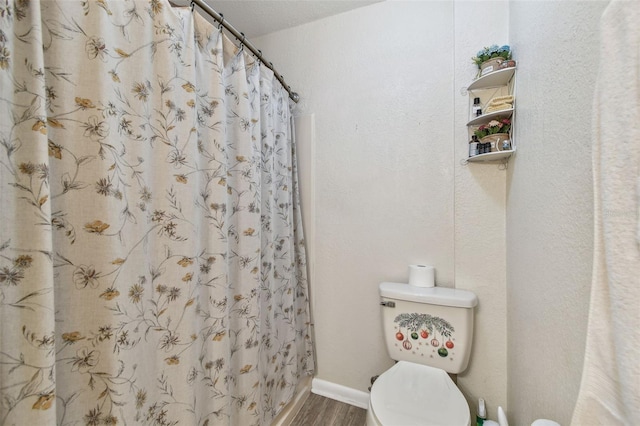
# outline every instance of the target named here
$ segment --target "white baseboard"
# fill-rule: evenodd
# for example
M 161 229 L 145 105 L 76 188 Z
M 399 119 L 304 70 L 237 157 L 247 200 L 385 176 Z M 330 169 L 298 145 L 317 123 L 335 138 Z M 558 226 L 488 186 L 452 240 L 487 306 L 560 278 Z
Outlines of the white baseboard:
M 369 393 L 361 391 L 337 384 L 320 379 L 314 378 L 312 381 L 312 385 L 311 392 L 315 394 L 319 395 L 365 409 L 367 409 L 369 400 Z

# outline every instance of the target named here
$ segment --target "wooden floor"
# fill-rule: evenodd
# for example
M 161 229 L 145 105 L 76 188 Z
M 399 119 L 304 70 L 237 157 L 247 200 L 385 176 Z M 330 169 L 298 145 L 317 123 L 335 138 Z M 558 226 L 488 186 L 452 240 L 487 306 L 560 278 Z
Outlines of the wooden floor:
M 366 410 L 344 403 L 327 398 L 311 393 L 311 394 L 292 422 L 290 426 L 364 426 L 366 421 Z

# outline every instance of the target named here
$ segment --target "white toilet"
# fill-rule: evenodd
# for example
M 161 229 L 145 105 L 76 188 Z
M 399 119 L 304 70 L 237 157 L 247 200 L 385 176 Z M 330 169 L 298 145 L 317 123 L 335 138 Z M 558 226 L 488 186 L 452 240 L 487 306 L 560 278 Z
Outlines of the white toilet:
M 381 283 L 379 287 L 381 297 L 383 328 L 387 349 L 391 358 L 399 362 L 379 376 L 372 386 L 367 414 L 367 426 L 469 426 L 471 422 L 470 409 L 464 397 L 447 373 L 457 374 L 465 370 L 469 361 L 473 329 L 473 309 L 477 303 L 477 296 L 469 291 L 440 287 L 417 287 L 406 284 L 392 283 Z

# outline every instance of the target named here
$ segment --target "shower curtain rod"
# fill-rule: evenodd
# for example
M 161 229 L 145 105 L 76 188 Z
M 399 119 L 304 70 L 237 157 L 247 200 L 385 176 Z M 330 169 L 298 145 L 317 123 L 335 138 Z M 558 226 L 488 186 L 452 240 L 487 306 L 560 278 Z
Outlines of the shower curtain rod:
M 261 51 L 256 48 L 245 37 L 244 33 L 240 32 L 224 19 L 223 15 L 217 12 L 203 0 L 191 0 L 191 4 L 192 10 L 194 4 L 200 7 L 205 12 L 217 21 L 226 29 L 238 40 L 239 40 L 241 45 L 247 48 L 260 62 L 273 71 L 275 76 L 280 82 L 288 93 L 290 98 L 296 103 L 298 103 L 300 99 L 299 94 L 293 91 L 285 82 L 283 76 L 278 73 L 272 63 L 265 61 Z

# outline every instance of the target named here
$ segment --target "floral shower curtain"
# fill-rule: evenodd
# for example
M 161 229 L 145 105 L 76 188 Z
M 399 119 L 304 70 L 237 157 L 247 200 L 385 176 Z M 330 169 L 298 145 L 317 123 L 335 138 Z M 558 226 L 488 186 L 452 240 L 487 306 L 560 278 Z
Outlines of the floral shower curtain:
M 300 378 L 313 370 L 304 251 L 298 201 L 290 106 L 287 94 L 269 70 L 255 62 L 204 19 L 186 9 L 172 9 L 167 1 L 68 1 L 2 0 L 0 7 L 0 289 L 0 424 L 65 424 L 242 425 L 267 424 L 290 399 Z

